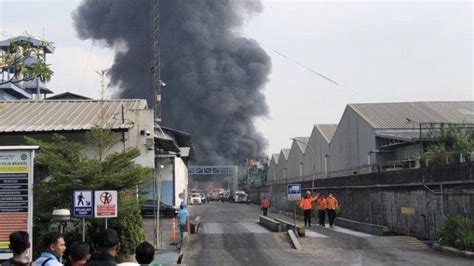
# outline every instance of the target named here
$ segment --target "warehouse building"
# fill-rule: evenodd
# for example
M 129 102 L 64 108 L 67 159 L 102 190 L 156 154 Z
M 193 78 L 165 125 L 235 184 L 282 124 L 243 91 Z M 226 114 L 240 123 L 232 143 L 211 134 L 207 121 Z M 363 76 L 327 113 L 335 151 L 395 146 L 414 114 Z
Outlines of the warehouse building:
M 433 140 L 433 129 L 439 128 L 443 124 L 474 125 L 474 101 L 461 101 L 457 102 L 415 102 L 348 104 L 338 124 L 315 124 L 309 139 L 293 138 L 292 148 L 286 160 L 282 160 L 283 149 L 280 153 L 280 160 L 270 165 L 269 172 L 278 179 L 296 177 L 308 177 L 314 174 L 319 178 L 329 176 L 340 176 L 367 173 L 375 171 L 387 171 L 420 166 L 417 160 L 426 143 Z M 294 142 L 305 143 L 308 145 L 298 145 Z

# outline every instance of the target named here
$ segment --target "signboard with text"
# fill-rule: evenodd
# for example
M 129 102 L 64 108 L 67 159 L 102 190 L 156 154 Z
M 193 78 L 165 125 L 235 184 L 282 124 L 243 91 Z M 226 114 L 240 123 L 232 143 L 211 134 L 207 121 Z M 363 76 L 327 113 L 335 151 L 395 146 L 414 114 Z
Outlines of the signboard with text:
M 94 207 L 93 198 L 93 191 L 89 190 L 85 190 L 81 191 L 74 191 L 73 194 L 73 209 L 72 213 L 74 217 L 91 217 L 94 215 L 93 212 L 93 205 Z
M 287 186 L 287 190 L 288 200 L 293 201 L 300 200 L 301 198 L 301 185 L 299 184 L 288 184 Z
M 37 146 L 0 146 L 0 239 L 0 260 L 7 259 L 13 256 L 12 252 L 8 249 L 9 241 L 9 234 L 19 230 L 26 231 L 32 236 L 32 220 L 33 206 L 32 202 L 33 166 L 34 150 L 38 148 Z
M 118 208 L 117 201 L 118 195 L 117 191 L 113 190 L 103 190 L 99 191 L 94 191 L 94 218 L 110 218 L 117 217 Z

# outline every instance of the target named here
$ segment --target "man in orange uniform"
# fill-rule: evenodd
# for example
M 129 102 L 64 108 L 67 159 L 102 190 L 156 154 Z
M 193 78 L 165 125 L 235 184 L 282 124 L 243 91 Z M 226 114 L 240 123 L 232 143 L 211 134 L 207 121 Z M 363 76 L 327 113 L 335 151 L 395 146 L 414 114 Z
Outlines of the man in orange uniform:
M 326 200 L 324 196 L 322 194 L 319 199 L 318 199 L 316 203 L 317 203 L 317 207 L 319 220 L 319 225 L 324 227 L 325 225 L 326 207 Z
M 263 215 L 266 216 L 267 216 L 267 212 L 270 205 L 270 202 L 269 201 L 265 196 L 261 202 L 261 208 L 263 212 Z
M 329 195 L 327 199 L 326 200 L 326 205 L 329 221 L 331 229 L 332 228 L 336 217 L 336 210 L 338 207 L 338 202 L 336 198 L 334 197 L 333 197 L 332 193 L 329 193 Z
M 301 199 L 299 204 L 302 209 L 303 209 L 304 213 L 304 220 L 305 226 L 311 227 L 312 206 L 312 202 L 317 200 L 319 198 L 319 194 L 313 197 L 310 191 L 306 191 L 306 196 Z

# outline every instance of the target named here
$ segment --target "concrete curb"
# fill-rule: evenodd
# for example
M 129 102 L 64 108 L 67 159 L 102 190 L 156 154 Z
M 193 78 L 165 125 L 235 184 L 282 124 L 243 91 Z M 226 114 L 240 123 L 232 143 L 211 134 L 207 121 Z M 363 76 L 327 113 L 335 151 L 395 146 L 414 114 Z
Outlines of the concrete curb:
M 181 247 L 179 252 L 176 257 L 176 264 L 181 264 L 183 257 L 188 247 L 189 237 L 189 233 L 187 232 L 185 232 L 183 236 L 183 239 Z
M 264 227 L 274 232 L 280 232 L 281 230 L 281 223 L 271 218 L 264 216 L 260 215 L 259 218 L 259 224 L 260 224 Z
M 276 221 L 281 223 L 281 229 L 282 231 L 293 230 L 295 229 L 295 224 L 282 219 L 276 218 L 275 219 Z M 296 230 L 298 234 L 299 237 L 305 237 L 305 228 L 301 226 L 297 225 L 296 226 Z
M 299 251 L 303 250 L 301 245 L 294 231 L 292 230 L 288 230 L 288 234 L 293 245 L 295 249 Z
M 367 223 L 351 220 L 338 217 L 336 217 L 335 221 L 335 225 L 351 229 L 357 231 L 366 233 L 374 235 L 382 236 L 388 232 L 388 228 L 385 226 Z
M 462 256 L 470 258 L 474 258 L 474 252 L 461 250 L 458 249 L 453 247 L 444 246 L 437 243 L 433 243 L 432 248 L 436 250 L 452 254 L 460 256 Z
M 199 232 L 200 222 L 200 218 L 201 218 L 200 216 L 196 216 L 190 223 L 190 228 L 191 234 L 197 234 Z

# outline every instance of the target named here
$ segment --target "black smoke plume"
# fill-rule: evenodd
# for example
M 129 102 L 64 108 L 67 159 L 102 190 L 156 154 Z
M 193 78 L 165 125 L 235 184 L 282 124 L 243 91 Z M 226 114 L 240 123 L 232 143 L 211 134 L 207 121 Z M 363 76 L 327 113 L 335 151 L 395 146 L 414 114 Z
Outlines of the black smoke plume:
M 270 57 L 258 44 L 255 40 L 243 37 L 237 32 L 247 16 L 261 12 L 263 8 L 260 1 L 236 0 L 161 0 L 160 5 L 160 26 L 161 78 L 167 85 L 162 91 L 162 111 L 163 125 L 191 133 L 199 162 L 213 164 L 236 163 L 245 159 L 262 156 L 266 141 L 253 124 L 255 118 L 268 115 L 268 110 L 262 90 L 271 69 Z M 84 0 L 72 15 L 76 30 L 80 39 L 89 39 L 101 41 L 116 51 L 114 63 L 110 71 L 111 82 L 122 90 L 117 97 L 130 98 L 146 98 L 150 101 L 152 97 L 150 70 L 150 33 L 149 0 Z

